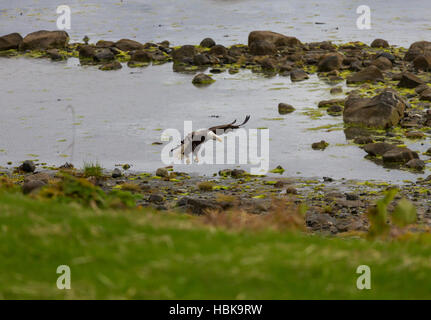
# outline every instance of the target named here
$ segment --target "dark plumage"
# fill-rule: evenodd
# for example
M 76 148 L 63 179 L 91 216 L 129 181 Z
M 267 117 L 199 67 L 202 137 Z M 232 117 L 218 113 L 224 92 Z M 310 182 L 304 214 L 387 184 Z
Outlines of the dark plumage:
M 181 144 L 171 150 L 171 152 L 180 147 L 181 147 L 181 151 L 179 155 L 182 158 L 189 155 L 191 153 L 197 152 L 201 145 L 208 140 L 212 139 L 222 141 L 219 135 L 232 131 L 241 127 L 249 121 L 250 117 L 251 116 L 247 115 L 244 121 L 240 125 L 235 125 L 236 121 L 235 119 L 232 123 L 222 125 L 214 126 L 207 129 L 203 129 L 191 132 L 181 141 Z M 197 154 L 196 157 L 197 160 Z

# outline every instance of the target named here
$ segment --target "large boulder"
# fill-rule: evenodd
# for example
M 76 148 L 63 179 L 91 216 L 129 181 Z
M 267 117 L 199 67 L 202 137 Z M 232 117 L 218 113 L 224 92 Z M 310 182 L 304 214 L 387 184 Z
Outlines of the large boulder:
M 35 171 L 36 170 L 36 166 L 32 160 L 25 160 L 19 167 L 18 169 L 23 172 L 30 173 Z
M 79 59 L 94 59 L 95 53 L 96 55 L 96 50 L 94 46 L 88 45 L 82 45 L 79 49 Z
M 141 62 L 148 63 L 152 61 L 152 57 L 151 54 L 146 51 L 142 50 L 136 50 L 131 56 L 131 61 Z
M 417 41 L 419 42 L 414 42 L 409 48 L 404 58 L 404 60 L 408 61 L 412 61 L 417 57 L 421 55 L 430 56 L 431 54 L 431 42 L 427 41 Z
M 288 36 L 270 31 L 252 31 L 248 37 L 248 45 L 249 47 L 254 43 L 261 41 L 265 41 L 270 43 L 277 47 L 295 47 L 303 45 L 297 38 Z
M 329 72 L 334 70 L 338 70 L 341 68 L 344 57 L 342 54 L 338 53 L 334 52 L 336 53 L 329 53 L 323 56 L 320 60 L 318 64 L 318 71 L 321 72 Z
M 133 40 L 127 39 L 121 39 L 115 43 L 115 47 L 123 51 L 130 51 L 144 49 L 145 47 L 143 44 Z
M 359 83 L 369 81 L 375 82 L 378 81 L 384 81 L 384 78 L 383 74 L 379 68 L 374 65 L 370 65 L 362 70 L 350 76 L 346 79 L 347 84 Z
M 23 39 L 21 35 L 17 33 L 13 33 L 0 37 L 0 51 L 14 49 L 18 49 Z
M 216 45 L 212 47 L 211 48 L 208 53 L 209 55 L 213 55 L 219 57 L 223 57 L 227 56 L 228 52 L 226 48 L 222 45 Z
M 19 49 L 22 50 L 44 50 L 56 48 L 59 49 L 65 48 L 67 46 L 69 39 L 69 35 L 64 31 L 50 31 L 43 30 L 35 32 L 26 35 L 20 44 Z
M 264 40 L 258 40 L 260 41 L 255 41 L 249 45 L 249 50 L 252 55 L 262 56 L 265 55 L 271 55 L 275 54 L 277 50 L 275 45 L 272 43 L 268 41 Z
M 427 71 L 431 70 L 431 56 L 418 55 L 413 61 L 413 64 L 416 71 L 420 70 Z
M 386 89 L 380 94 L 372 98 L 362 98 L 355 95 L 349 96 L 345 103 L 345 106 L 343 114 L 343 119 L 345 123 L 364 125 L 368 127 L 381 128 L 388 128 L 398 124 L 403 116 L 406 105 L 404 101 L 396 91 L 392 89 Z
M 108 48 L 115 47 L 115 42 L 112 41 L 100 40 L 96 43 L 96 47 L 99 48 Z
M 211 63 L 210 59 L 207 54 L 198 54 L 194 56 L 193 60 L 193 64 L 199 66 L 207 65 Z
M 263 70 L 273 70 L 277 69 L 277 60 L 271 57 L 267 57 L 259 61 L 256 62 L 262 67 Z
M 369 155 L 374 156 L 382 156 L 388 151 L 394 148 L 396 148 L 396 145 L 391 144 L 382 142 L 377 142 L 379 143 L 372 143 L 366 144 L 363 148 Z
M 200 46 L 206 48 L 211 48 L 216 45 L 215 41 L 211 38 L 206 38 L 201 41 Z
M 370 46 L 373 48 L 385 48 L 389 47 L 389 43 L 385 40 L 383 39 L 375 39 L 371 44 Z
M 399 82 L 397 86 L 399 87 L 408 88 L 415 88 L 425 83 L 423 80 L 411 73 L 407 72 L 406 72 L 404 73 L 403 73 Z
M 97 48 L 94 56 L 94 60 L 100 62 L 112 61 L 115 60 L 115 56 L 111 50 L 107 48 Z
M 196 48 L 192 45 L 184 45 L 179 48 L 174 50 L 172 53 L 172 57 L 174 61 L 179 62 L 192 62 L 194 58 L 194 57 L 197 53 Z
M 419 99 L 425 101 L 431 101 L 431 88 L 427 88 L 429 89 L 422 90 L 420 93 L 420 95 Z
M 397 147 L 391 149 L 385 153 L 383 155 L 383 162 L 386 163 L 407 163 L 411 160 L 415 159 L 419 159 L 419 157 L 417 153 L 405 147 Z
M 392 69 L 392 62 L 387 58 L 383 56 L 380 56 L 372 62 L 372 66 L 373 65 L 377 67 L 381 70 L 383 71 Z

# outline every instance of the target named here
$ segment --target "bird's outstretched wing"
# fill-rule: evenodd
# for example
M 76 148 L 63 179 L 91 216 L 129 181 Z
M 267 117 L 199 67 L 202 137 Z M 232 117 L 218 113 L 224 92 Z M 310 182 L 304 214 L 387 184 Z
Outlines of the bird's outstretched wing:
M 244 125 L 249 121 L 250 117 L 248 114 L 242 124 L 236 125 L 235 126 L 236 121 L 235 119 L 232 123 L 216 126 L 214 126 L 208 129 L 209 130 L 213 132 L 218 134 L 222 134 L 232 130 L 235 129 L 237 129 Z
M 244 125 L 249 121 L 250 117 L 248 114 L 242 124 L 236 125 L 235 126 L 236 120 L 228 124 L 221 125 L 217 126 L 214 126 L 208 129 L 208 131 L 212 131 L 215 134 L 222 134 L 226 133 L 235 129 L 237 129 Z M 171 150 L 171 152 L 181 147 L 185 148 L 184 147 L 187 142 L 193 142 L 192 150 L 194 150 L 196 146 L 204 142 L 204 138 L 202 141 L 201 137 L 205 135 L 200 131 L 196 132 L 196 131 L 191 132 L 186 138 L 182 140 L 180 144 Z M 200 139 L 198 140 L 194 139 L 196 135 Z

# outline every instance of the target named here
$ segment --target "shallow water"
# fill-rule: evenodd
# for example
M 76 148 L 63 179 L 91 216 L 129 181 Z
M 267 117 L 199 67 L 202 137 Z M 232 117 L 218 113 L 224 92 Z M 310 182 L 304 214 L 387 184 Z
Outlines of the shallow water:
M 325 1 L 281 0 L 260 1 L 256 0 L 99 0 L 70 0 L 61 2 L 53 0 L 2 0 L 0 7 L 0 33 L 19 32 L 25 34 L 35 30 L 46 29 L 55 29 L 57 17 L 56 9 L 59 4 L 68 4 L 72 11 L 72 29 L 68 31 L 73 40 L 81 40 L 85 34 L 92 39 L 118 40 L 125 37 L 144 42 L 168 40 L 175 45 L 190 43 L 196 44 L 208 36 L 223 44 L 246 43 L 248 33 L 252 30 L 270 30 L 294 36 L 305 42 L 326 40 L 339 41 L 361 41 L 369 43 L 374 39 L 381 37 L 393 44 L 407 46 L 415 41 L 426 39 L 430 35 L 431 25 L 429 2 L 421 0 L 376 0 L 368 3 L 361 0 L 329 0 Z M 355 22 L 359 16 L 356 12 L 357 7 L 365 4 L 371 7 L 371 30 L 358 30 Z
M 395 182 L 422 176 L 405 171 L 385 169 L 364 158 L 365 152 L 356 146 L 348 145 L 343 131 L 309 130 L 309 128 L 342 123 L 342 118 L 324 115 L 316 121 L 302 113 L 310 109 L 316 109 L 319 101 L 335 97 L 329 94 L 330 86 L 313 76 L 305 82 L 291 83 L 289 78 L 279 76 L 268 78 L 245 70 L 233 76 L 226 73 L 213 75 L 217 81 L 208 87 L 198 88 L 191 84 L 192 75 L 173 72 L 171 63 L 139 69 L 131 69 L 124 65 L 120 71 L 103 72 L 92 66 L 80 67 L 78 59 L 71 59 L 67 62 L 52 62 L 43 59 L 1 58 L 0 63 L 0 167 L 11 161 L 16 165 L 22 160 L 32 158 L 55 166 L 68 161 L 80 167 L 85 162 L 99 161 L 105 168 L 113 168 L 115 164 L 130 163 L 133 170 L 153 170 L 163 165 L 160 159 L 161 146 L 151 144 L 161 139 L 161 129 L 174 128 L 183 130 L 183 120 L 192 120 L 195 129 L 243 119 L 247 113 L 252 116 L 247 128 L 270 128 L 270 170 L 279 164 L 286 169 L 285 175 L 314 176 L 340 178 L 388 180 Z M 223 44 L 245 43 L 249 31 L 255 29 L 268 29 L 296 36 L 304 41 L 324 40 L 361 41 L 369 42 L 378 36 L 403 46 L 426 37 L 430 24 L 417 15 L 424 14 L 419 8 L 426 6 L 425 2 L 415 1 L 402 5 L 403 1 L 391 1 L 392 8 L 386 8 L 383 1 L 377 1 L 372 31 L 356 30 L 356 8 L 360 1 L 328 1 L 323 4 L 299 1 L 273 1 L 271 6 L 262 1 L 125 1 L 69 1 L 73 11 L 71 37 L 77 41 L 87 33 L 92 40 L 105 39 L 134 38 L 143 42 L 153 40 L 157 41 L 166 39 L 174 44 L 197 43 L 208 35 Z M 39 29 L 55 29 L 55 1 L 5 1 L 0 12 L 0 34 L 17 31 L 23 34 Z M 226 166 L 193 165 L 175 166 L 176 170 L 210 174 Z M 280 116 L 277 111 L 278 102 L 289 103 L 297 109 L 293 114 Z M 331 144 L 325 151 L 313 151 L 310 144 L 323 139 Z M 425 150 L 426 146 L 409 144 L 414 150 Z M 266 120 L 279 117 L 283 120 Z M 327 22 L 316 26 L 315 22 Z

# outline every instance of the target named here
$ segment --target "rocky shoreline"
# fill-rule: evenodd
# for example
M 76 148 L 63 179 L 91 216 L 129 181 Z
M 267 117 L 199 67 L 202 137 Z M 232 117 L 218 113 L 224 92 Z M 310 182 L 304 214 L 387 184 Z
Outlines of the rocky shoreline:
M 345 82 L 349 88 L 346 97 L 322 101 L 316 107 L 335 117 L 342 117 L 346 139 L 364 149 L 371 161 L 389 168 L 395 168 L 425 173 L 431 154 L 431 148 L 426 149 L 431 133 L 431 75 L 431 42 L 425 41 L 414 42 L 407 50 L 389 44 L 384 39 L 376 39 L 369 45 L 359 42 L 336 45 L 328 41 L 305 43 L 296 38 L 268 31 L 254 31 L 249 34 L 247 45 L 239 44 L 228 47 L 216 43 L 210 38 L 206 38 L 198 45 L 171 46 L 168 41 L 143 44 L 126 38 L 115 42 L 100 40 L 91 45 L 87 37 L 80 43 L 69 43 L 69 35 L 63 31 L 38 31 L 23 37 L 16 33 L 0 37 L 0 57 L 25 56 L 59 61 L 71 58 L 79 58 L 81 65 L 96 65 L 103 71 L 121 69 L 126 62 L 129 68 L 139 68 L 173 61 L 173 71 L 197 74 L 192 81 L 195 85 L 209 85 L 214 81 L 210 75 L 223 72 L 236 73 L 245 68 L 269 77 L 276 75 L 288 77 L 294 82 L 307 80 L 311 74 L 317 74 L 320 79 L 332 85 L 331 92 L 334 96 L 343 93 L 343 88 L 337 85 Z M 264 214 L 270 211 L 274 198 L 281 198 L 298 205 L 302 203 L 307 206 L 306 223 L 310 231 L 328 233 L 361 232 L 368 230 L 367 210 L 389 189 L 396 187 L 400 190 L 396 199 L 407 198 L 417 207 L 418 223 L 427 228 L 431 226 L 430 191 L 431 177 L 395 186 L 385 182 L 334 180 L 330 178 L 296 178 L 251 176 L 238 169 L 224 171 L 211 178 L 197 177 L 163 168 L 154 173 L 130 173 L 126 170 L 109 173 L 90 174 L 68 167 L 45 170 L 35 173 L 35 165 L 27 161 L 19 168 L 2 172 L 7 182 L 34 196 L 62 195 L 61 183 L 66 179 L 62 174 L 64 170 L 82 184 L 84 180 L 107 194 L 120 190 L 138 196 L 134 205 L 153 207 L 158 210 L 176 210 L 202 215 L 211 210 L 227 210 L 238 207 L 251 214 Z M 286 102 L 279 105 L 279 114 L 295 113 L 295 107 Z M 416 141 L 425 147 L 424 152 L 408 149 L 405 141 Z M 329 144 L 322 140 L 309 147 L 323 151 Z M 203 73 L 208 69 L 210 74 Z
M 223 170 L 212 177 L 195 176 L 180 172 L 175 172 L 171 167 L 159 168 L 155 173 L 141 172 L 130 172 L 124 169 L 117 168 L 110 172 L 103 170 L 99 167 L 92 167 L 81 170 L 74 169 L 72 165 L 66 164 L 58 168 L 39 169 L 30 161 L 25 161 L 21 166 L 12 170 L 0 170 L 0 189 L 8 188 L 38 199 L 67 199 L 95 207 L 100 206 L 98 198 L 102 194 L 112 196 L 114 208 L 148 207 L 158 211 L 171 211 L 196 215 L 204 215 L 210 212 L 222 212 L 232 210 L 240 210 L 248 214 L 270 214 L 280 200 L 293 206 L 304 206 L 306 226 L 310 232 L 326 234 L 365 233 L 369 227 L 367 212 L 390 190 L 395 188 L 399 191 L 393 203 L 387 207 L 389 211 L 393 210 L 398 201 L 403 198 L 408 199 L 417 209 L 417 224 L 414 231 L 427 231 L 431 226 L 431 208 L 430 204 L 431 186 L 431 176 L 417 181 L 407 181 L 400 185 L 392 185 L 386 182 L 346 180 L 335 180 L 328 177 L 304 178 L 253 176 L 240 169 Z
M 398 168 L 424 173 L 431 154 L 431 148 L 420 151 L 408 149 L 405 142 L 420 142 L 424 147 L 431 134 L 431 76 L 428 72 L 431 68 L 431 42 L 423 41 L 415 42 L 407 49 L 392 46 L 382 39 L 376 39 L 369 45 L 359 42 L 336 45 L 328 41 L 303 43 L 297 38 L 268 31 L 252 31 L 249 35 L 247 45 L 241 44 L 226 47 L 209 38 L 203 39 L 199 45 L 170 46 L 169 41 L 143 44 L 129 39 L 122 39 L 116 42 L 101 40 L 91 45 L 87 36 L 82 43 L 69 43 L 69 35 L 63 31 L 37 31 L 23 37 L 16 33 L 0 37 L 0 56 L 24 56 L 62 60 L 72 57 L 79 58 L 81 65 L 97 65 L 102 70 L 114 70 L 122 68 L 122 62 L 131 68 L 173 62 L 173 71 L 196 74 L 191 83 L 198 86 L 207 86 L 214 82 L 210 75 L 223 72 L 236 73 L 243 69 L 248 69 L 266 76 L 278 75 L 289 77 L 294 82 L 307 80 L 311 74 L 317 73 L 320 79 L 333 85 L 331 95 L 343 94 L 343 89 L 338 84 L 346 82 L 349 88 L 346 97 L 320 101 L 316 112 L 326 112 L 331 116 L 343 118 L 346 139 L 364 149 L 372 161 L 391 168 Z M 295 107 L 285 102 L 279 104 L 279 114 L 294 113 Z M 324 141 L 316 142 L 311 148 L 323 150 L 329 145 Z M 421 160 L 421 152 L 426 157 Z M 208 69 L 210 74 L 202 73 Z

